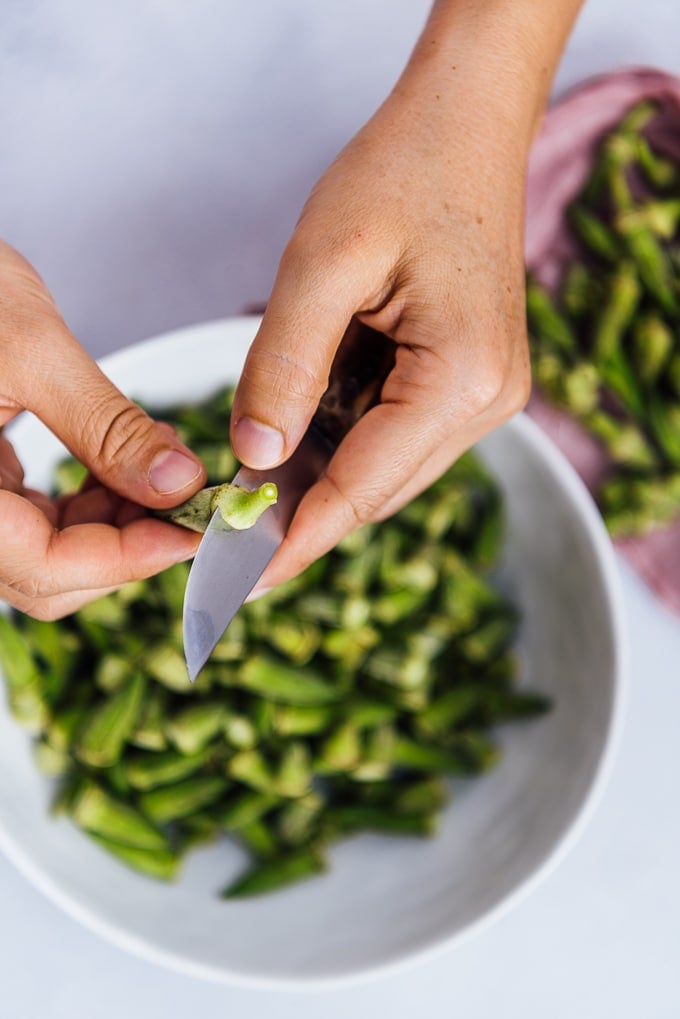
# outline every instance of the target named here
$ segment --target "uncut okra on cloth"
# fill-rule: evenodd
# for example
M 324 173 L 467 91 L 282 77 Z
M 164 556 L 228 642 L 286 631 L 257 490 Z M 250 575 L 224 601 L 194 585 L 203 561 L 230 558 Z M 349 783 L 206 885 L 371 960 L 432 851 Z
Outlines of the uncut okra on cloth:
M 672 521 L 680 514 L 680 165 L 655 151 L 646 134 L 660 113 L 656 104 L 649 101 L 635 104 L 600 143 L 587 181 L 565 213 L 580 253 L 565 264 L 556 295 L 530 277 L 527 286 L 527 308 L 534 378 L 547 396 L 563 407 L 603 446 L 611 466 L 595 492 L 608 527 L 614 537 L 642 533 Z
M 147 581 L 132 583 L 61 621 L 42 623 L 17 613 L 0 619 L 0 653 L 10 710 L 34 735 L 36 764 L 56 782 L 55 809 L 67 814 L 87 835 L 124 864 L 157 879 L 173 880 L 190 848 L 221 837 L 234 839 L 249 852 L 250 866 L 223 891 L 227 898 L 268 892 L 326 870 L 334 841 L 366 830 L 404 836 L 431 836 L 452 788 L 449 779 L 469 780 L 495 766 L 499 757 L 496 726 L 542 714 L 548 705 L 542 694 L 518 688 L 514 649 L 518 612 L 488 578 L 501 549 L 503 513 L 499 490 L 474 454 L 466 454 L 441 480 L 389 521 L 357 530 L 299 577 L 242 608 L 194 685 L 189 684 L 182 652 L 182 602 L 189 566 L 182 563 Z M 163 415 L 206 463 L 211 485 L 233 476 L 238 466 L 221 438 L 227 434 L 232 392 L 225 389 L 203 405 L 172 408 Z M 73 485 L 74 465 L 59 465 L 58 482 Z
M 680 363 L 678 356 L 680 281 L 680 170 L 680 78 L 653 68 L 627 68 L 584 82 L 549 109 L 531 152 L 527 191 L 526 259 L 532 278 L 546 290 L 528 294 L 536 387 L 527 410 L 572 463 L 600 505 L 618 549 L 667 605 L 680 613 L 680 480 L 679 451 Z M 558 313 L 561 325 L 547 309 L 545 297 Z

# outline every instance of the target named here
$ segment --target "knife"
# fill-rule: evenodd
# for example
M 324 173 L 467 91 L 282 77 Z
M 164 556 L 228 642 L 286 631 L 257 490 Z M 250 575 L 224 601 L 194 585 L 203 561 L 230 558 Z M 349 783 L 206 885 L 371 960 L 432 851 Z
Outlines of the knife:
M 231 621 L 262 574 L 282 541 L 303 495 L 321 475 L 340 441 L 361 416 L 379 401 L 382 385 L 394 364 L 396 344 L 387 337 L 353 319 L 337 350 L 329 376 L 329 384 L 307 431 L 293 454 L 279 467 L 264 472 L 241 466 L 233 482 L 253 490 L 265 482 L 275 482 L 278 488 L 278 502 L 263 513 L 253 527 L 245 530 L 229 529 L 216 509 L 201 541 L 191 568 L 185 592 L 183 614 L 183 634 L 185 657 L 190 680 L 195 680 Z

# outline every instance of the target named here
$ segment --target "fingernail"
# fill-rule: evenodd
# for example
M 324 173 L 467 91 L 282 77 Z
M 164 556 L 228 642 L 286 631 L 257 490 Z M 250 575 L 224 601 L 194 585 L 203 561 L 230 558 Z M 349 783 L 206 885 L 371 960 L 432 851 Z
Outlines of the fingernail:
M 170 449 L 158 453 L 153 461 L 148 475 L 151 486 L 160 494 L 171 494 L 179 491 L 196 481 L 201 473 L 201 466 L 194 460 L 176 450 Z
M 279 431 L 257 420 L 247 417 L 242 417 L 237 423 L 234 430 L 234 443 L 236 453 L 239 459 L 247 465 L 255 469 L 265 469 L 273 466 L 279 462 L 284 450 L 284 437 Z

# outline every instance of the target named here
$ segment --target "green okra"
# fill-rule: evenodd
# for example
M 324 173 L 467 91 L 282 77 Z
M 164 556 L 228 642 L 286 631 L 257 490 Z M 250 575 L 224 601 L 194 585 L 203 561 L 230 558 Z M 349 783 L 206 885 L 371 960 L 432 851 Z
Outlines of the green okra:
M 258 819 L 241 825 L 230 833 L 258 860 L 263 861 L 270 860 L 277 857 L 280 851 L 280 846 L 272 826 L 262 819 Z
M 161 751 L 167 749 L 169 743 L 164 728 L 168 706 L 167 692 L 161 686 L 155 685 L 147 689 L 145 701 L 137 724 L 129 738 L 129 743 L 137 747 L 153 751 Z
M 236 780 L 251 788 L 264 793 L 279 796 L 276 787 L 276 778 L 272 766 L 259 749 L 254 748 L 236 753 L 227 760 L 225 766 L 226 775 L 232 780 Z
M 341 700 L 342 690 L 335 688 L 322 676 L 309 668 L 303 669 L 290 666 L 279 660 L 261 654 L 251 656 L 239 671 L 236 683 L 245 689 L 265 696 L 276 702 L 298 705 L 318 705 L 330 703 Z
M 359 762 L 361 755 L 361 749 L 360 730 L 353 720 L 346 720 L 341 722 L 325 736 L 320 745 L 317 763 L 317 770 L 323 773 L 327 771 L 340 771 L 345 772 L 354 768 Z
M 27 616 L 23 630 L 33 654 L 42 672 L 45 694 L 50 703 L 54 703 L 60 699 L 64 691 L 68 674 L 75 665 L 80 648 L 80 644 L 76 634 L 65 630 L 63 626 L 57 622 L 38 620 Z
M 25 624 L 17 613 L 11 621 L 26 654 L 12 657 L 11 702 L 37 732 L 36 754 L 46 772 L 61 779 L 57 804 L 107 850 L 142 873 L 172 880 L 190 848 L 226 833 L 249 852 L 255 868 L 232 886 L 233 895 L 254 894 L 324 868 L 316 846 L 355 829 L 420 835 L 431 831 L 446 800 L 445 775 L 471 776 L 491 766 L 498 751 L 482 729 L 504 719 L 498 700 L 453 724 L 420 724 L 458 683 L 476 683 L 488 693 L 508 694 L 507 717 L 530 715 L 533 705 L 511 701 L 517 668 L 494 644 L 493 626 L 506 602 L 485 575 L 499 559 L 503 530 L 502 496 L 483 466 L 471 452 L 428 491 L 385 524 L 365 526 L 291 582 L 243 608 L 217 646 L 196 688 L 189 687 L 182 650 L 181 611 L 189 564 L 180 564 L 149 580 L 136 582 L 76 613 L 66 624 Z M 224 448 L 231 394 L 225 390 L 204 408 L 176 408 L 174 422 L 183 438 L 208 464 L 211 484 L 236 470 Z M 572 356 L 560 351 L 559 370 L 578 394 L 583 357 L 577 348 Z M 136 714 L 128 700 L 141 675 L 145 693 Z M 93 749 L 98 759 L 77 756 L 80 744 Z M 469 661 L 457 644 L 462 640 L 470 643 Z M 480 651 L 470 637 L 480 628 Z
M 594 214 L 586 206 L 575 204 L 568 209 L 568 220 L 576 236 L 589 251 L 610 263 L 616 263 L 620 260 L 622 247 L 620 240 L 616 233 L 605 224 L 600 217 Z
M 680 398 L 680 350 L 676 350 L 669 360 L 665 374 L 665 380 L 669 387 L 674 398 Z
M 357 669 L 365 659 L 367 655 L 380 641 L 380 634 L 375 626 L 365 625 L 348 632 L 340 628 L 329 630 L 322 638 L 321 647 L 324 653 L 332 659 L 340 661 L 353 670 Z
M 131 668 L 129 659 L 125 655 L 110 653 L 102 656 L 96 666 L 94 675 L 95 683 L 100 690 L 110 694 L 117 692 L 125 685 L 130 676 Z
M 393 751 L 393 764 L 409 771 L 423 772 L 435 772 L 447 774 L 467 774 L 469 768 L 464 756 L 432 744 L 422 743 L 402 735 L 396 742 Z
M 16 628 L 7 616 L 0 612 L 0 665 L 10 694 L 31 689 L 39 690 L 42 686 L 42 676 L 27 636 Z
M 166 786 L 194 775 L 204 767 L 211 757 L 211 750 L 206 748 L 193 754 L 187 754 L 170 751 L 152 754 L 140 753 L 128 757 L 124 764 L 125 775 L 131 787 L 141 791 L 146 791 L 162 786 Z
M 374 728 L 395 721 L 397 713 L 393 705 L 386 704 L 382 701 L 361 695 L 346 699 L 344 706 L 346 717 L 360 730 Z
M 466 721 L 478 711 L 488 695 L 480 683 L 469 683 L 455 686 L 431 701 L 416 718 L 414 723 L 417 731 L 427 737 L 436 737 L 451 731 L 455 727 Z
M 53 485 L 55 490 L 55 494 L 64 495 L 76 493 L 80 488 L 87 476 L 87 468 L 76 459 L 71 457 L 61 460 L 55 467 L 53 478 Z
M 247 788 L 238 791 L 228 797 L 227 801 L 214 811 L 214 815 L 221 826 L 228 830 L 233 831 L 250 825 L 254 822 L 262 820 L 265 815 L 281 802 L 279 795 Z
M 505 605 L 502 610 L 493 614 L 485 620 L 473 631 L 460 637 L 457 646 L 458 652 L 469 662 L 479 665 L 492 661 L 508 649 L 515 637 L 519 620 L 516 611 Z
M 214 803 L 228 791 L 228 784 L 221 776 L 207 775 L 187 778 L 168 786 L 157 787 L 141 793 L 139 797 L 139 804 L 142 811 L 154 824 L 163 825 L 184 818 L 205 807 Z
M 641 288 L 637 271 L 633 262 L 625 260 L 619 262 L 608 282 L 608 292 L 605 297 L 605 302 L 598 315 L 593 335 L 593 356 L 598 366 L 606 362 L 620 350 L 624 334 L 633 321 L 641 296 Z
M 174 833 L 174 843 L 178 853 L 182 855 L 194 848 L 201 847 L 214 842 L 224 833 L 223 829 L 215 819 L 209 813 L 198 811 L 178 821 L 173 823 Z
M 100 629 L 98 638 L 103 640 L 107 645 L 110 641 L 110 637 L 107 631 L 114 629 L 123 629 L 128 623 L 128 609 L 124 602 L 114 597 L 100 597 L 82 607 L 79 611 L 79 622 L 87 627 L 88 623 L 92 627 L 91 634 L 95 633 L 97 628 L 105 628 L 103 636 Z
M 279 842 L 287 847 L 299 846 L 310 841 L 317 834 L 320 820 L 325 808 L 324 798 L 319 794 L 314 792 L 310 792 L 305 795 L 286 802 L 277 813 L 275 821 L 277 834 Z
M 657 392 L 650 395 L 648 406 L 648 420 L 651 433 L 657 445 L 668 463 L 674 469 L 680 468 L 680 404 L 670 404 L 663 400 Z
M 628 159 L 632 161 L 636 157 L 638 140 L 641 136 L 640 132 L 648 126 L 658 112 L 658 104 L 652 99 L 643 99 L 631 106 L 623 116 L 613 132 L 615 137 L 622 137 L 633 146 L 631 153 Z
M 655 468 L 658 464 L 658 457 L 645 435 L 634 422 L 616 418 L 599 409 L 585 419 L 589 429 L 603 444 L 612 460 L 616 463 L 632 468 L 646 470 Z
M 250 528 L 255 524 L 264 511 L 277 501 L 278 494 L 276 485 L 271 482 L 266 482 L 253 491 L 242 486 L 229 483 L 205 488 L 178 506 L 167 509 L 155 511 L 156 515 L 194 531 L 202 532 L 206 530 L 214 514 L 218 509 L 224 524 L 228 527 L 239 530 Z
M 417 813 L 409 812 L 399 813 L 390 808 L 384 808 L 358 805 L 346 806 L 339 805 L 330 807 L 326 812 L 325 822 L 335 837 L 369 831 L 396 835 L 419 836 L 432 836 L 436 830 L 437 819 L 434 813 Z
M 641 280 L 650 293 L 667 313 L 674 315 L 678 313 L 678 301 L 675 290 L 674 276 L 670 260 L 662 244 L 652 231 L 641 227 L 622 216 L 619 222 L 620 234 L 624 240 L 628 253 L 635 263 Z
M 324 873 L 327 868 L 325 860 L 316 848 L 303 847 L 256 864 L 241 877 L 230 884 L 222 896 L 229 899 L 245 897 L 276 891 L 302 880 Z
M 576 338 L 566 318 L 561 314 L 546 288 L 542 286 L 530 277 L 527 281 L 526 288 L 526 297 L 529 331 L 543 342 L 561 354 L 569 356 L 575 354 L 577 347 Z
M 258 743 L 259 739 L 257 728 L 255 724 L 247 715 L 237 713 L 227 709 L 223 717 L 222 728 L 227 743 L 232 747 L 239 750 L 252 748 Z
M 636 373 L 645 387 L 650 388 L 656 385 L 675 347 L 675 337 L 673 331 L 666 321 L 657 313 L 648 312 L 639 316 L 633 324 L 631 335 L 632 358 Z
M 38 740 L 33 747 L 33 757 L 36 765 L 43 775 L 52 778 L 62 777 L 71 771 L 73 767 L 73 760 L 67 751 L 58 749 L 46 740 Z
M 378 647 L 365 663 L 364 668 L 369 675 L 376 679 L 404 690 L 425 689 L 431 674 L 427 658 L 417 654 L 405 652 L 403 648 L 395 647 Z
M 84 719 L 75 739 L 73 749 L 76 756 L 86 764 L 100 768 L 108 767 L 116 763 L 119 759 L 125 743 L 133 733 L 142 711 L 146 687 L 146 679 L 142 673 L 134 673 L 125 685 L 109 698 L 95 705 L 91 711 Z
M 642 388 L 638 382 L 638 378 L 632 367 L 628 356 L 621 347 L 599 363 L 598 368 L 603 382 L 610 392 L 614 394 L 621 406 L 636 419 L 643 418 L 645 413 L 645 396 Z
M 560 289 L 560 302 L 566 314 L 576 321 L 583 319 L 589 314 L 599 297 L 600 285 L 598 279 L 583 262 L 576 261 L 571 263 L 566 270 Z
M 599 404 L 601 384 L 601 375 L 595 365 L 586 361 L 580 361 L 562 374 L 560 388 L 561 401 L 576 417 L 580 418 L 594 411 Z
M 361 734 L 361 758 L 351 771 L 352 779 L 363 783 L 381 781 L 389 778 L 393 768 L 395 746 L 398 738 L 397 730 L 391 722 L 384 722 Z
M 404 587 L 400 590 L 390 590 L 375 599 L 372 608 L 372 614 L 377 621 L 386 625 L 393 625 L 411 617 L 429 601 L 430 592 L 427 588 Z
M 448 803 L 449 793 L 446 785 L 439 776 L 431 776 L 423 779 L 418 779 L 410 783 L 405 783 L 397 789 L 390 801 L 396 812 L 402 815 L 407 814 L 427 815 L 432 817 Z
M 618 232 L 626 236 L 635 232 L 642 233 L 651 233 L 660 240 L 669 241 L 674 238 L 680 226 L 680 198 L 648 200 L 639 205 L 620 213 L 616 218 L 615 225 Z
M 274 788 L 277 794 L 284 797 L 299 797 L 305 795 L 311 789 L 312 779 L 312 769 L 311 754 L 307 744 L 300 740 L 289 742 L 281 754 L 275 777 L 275 784 Z
M 183 754 L 195 754 L 202 750 L 214 739 L 217 734 L 223 732 L 226 714 L 225 705 L 217 699 L 210 698 L 196 703 L 190 703 L 175 713 L 171 719 L 165 723 L 164 732 L 170 742 Z
M 105 837 L 95 832 L 88 832 L 89 836 L 102 848 L 132 869 L 144 875 L 161 880 L 171 881 L 177 878 L 181 860 L 177 854 L 166 848 L 149 849 L 126 845 Z
M 621 537 L 647 533 L 674 520 L 677 516 L 680 503 L 680 472 L 659 477 L 614 477 L 605 482 L 599 493 L 599 502 L 608 528 L 614 537 Z
M 537 691 L 513 690 L 507 691 L 485 691 L 482 700 L 482 706 L 486 721 L 490 724 L 496 724 L 517 719 L 529 719 L 538 717 L 549 711 L 552 703 L 549 697 Z
M 189 693 L 190 687 L 185 659 L 182 651 L 177 647 L 163 641 L 159 641 L 147 647 L 140 657 L 139 662 L 140 667 L 144 669 L 145 673 L 170 691 Z M 200 676 L 196 683 L 202 681 Z
M 70 804 L 70 814 L 79 826 L 90 832 L 124 845 L 140 849 L 157 850 L 164 850 L 168 848 L 166 837 L 134 807 L 112 796 L 91 780 L 83 780 L 76 789 Z
M 51 715 L 44 728 L 45 738 L 54 749 L 60 751 L 68 751 L 73 744 L 76 734 L 82 725 L 88 710 L 86 706 L 75 704 L 58 708 Z
M 267 630 L 267 638 L 272 647 L 281 653 L 292 663 L 298 665 L 303 665 L 310 661 L 320 646 L 322 639 L 322 634 L 319 626 L 308 620 L 298 619 L 272 612 Z
M 284 737 L 317 735 L 327 729 L 337 717 L 335 706 L 323 704 L 319 705 L 300 705 L 282 704 L 275 707 L 273 717 L 273 727 L 277 735 Z

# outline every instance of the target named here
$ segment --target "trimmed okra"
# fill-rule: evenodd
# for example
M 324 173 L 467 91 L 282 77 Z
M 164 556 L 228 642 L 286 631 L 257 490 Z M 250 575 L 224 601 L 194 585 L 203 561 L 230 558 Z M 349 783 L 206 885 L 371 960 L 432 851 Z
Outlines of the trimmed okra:
M 325 850 L 334 839 L 369 830 L 402 835 L 431 835 L 448 796 L 446 775 L 469 777 L 490 767 L 498 757 L 490 729 L 506 719 L 537 714 L 538 700 L 514 690 L 515 665 L 509 650 L 516 627 L 516 613 L 485 575 L 499 561 L 504 518 L 499 490 L 472 452 L 391 521 L 364 527 L 291 583 L 244 607 L 219 643 L 194 688 L 188 684 L 179 624 L 188 566 L 181 563 L 151 580 L 135 582 L 57 624 L 0 615 L 0 653 L 12 708 L 36 732 L 36 762 L 59 786 L 55 801 L 93 840 L 123 864 L 162 880 L 173 880 L 190 848 L 222 836 L 234 839 L 250 854 L 252 866 L 226 890 L 227 899 L 270 891 L 325 870 Z M 211 490 L 232 453 L 217 448 L 229 426 L 230 393 L 225 391 L 202 408 L 179 408 L 167 416 L 207 462 Z M 213 512 L 212 495 L 200 494 L 204 514 Z

